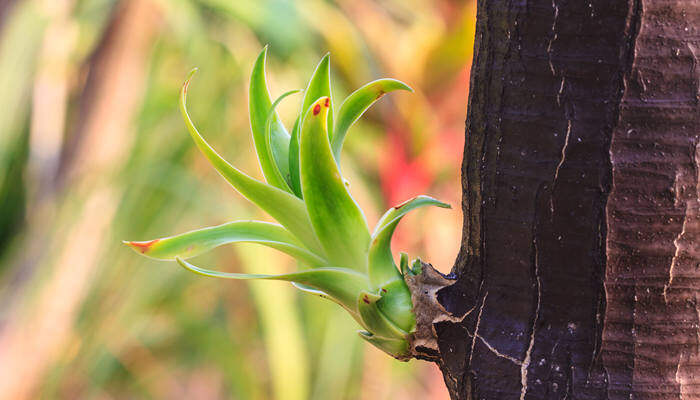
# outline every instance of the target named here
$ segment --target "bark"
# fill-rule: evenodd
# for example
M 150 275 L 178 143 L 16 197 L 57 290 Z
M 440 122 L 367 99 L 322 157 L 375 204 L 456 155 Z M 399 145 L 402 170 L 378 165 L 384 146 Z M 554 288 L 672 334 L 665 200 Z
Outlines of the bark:
M 523 1 L 479 0 L 462 175 L 464 226 L 461 250 L 452 272 L 454 283 L 437 291 L 437 300 L 446 314 L 432 319 L 438 350 L 421 356 L 438 361 L 453 399 L 700 399 L 699 317 L 700 259 L 700 140 L 699 100 L 700 4 L 697 0 L 529 0 Z

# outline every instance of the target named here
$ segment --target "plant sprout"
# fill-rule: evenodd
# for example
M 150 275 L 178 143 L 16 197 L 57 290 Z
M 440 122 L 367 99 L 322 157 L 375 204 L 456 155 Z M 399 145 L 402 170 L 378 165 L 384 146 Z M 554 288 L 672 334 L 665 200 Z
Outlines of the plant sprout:
M 257 58 L 251 75 L 249 99 L 250 122 L 255 148 L 266 183 L 252 178 L 227 162 L 206 142 L 193 123 L 186 109 L 186 99 L 189 83 L 196 69 L 190 73 L 180 92 L 179 106 L 187 128 L 196 145 L 219 173 L 242 195 L 273 217 L 279 224 L 257 221 L 236 221 L 155 240 L 123 242 L 143 255 L 160 260 L 175 260 L 184 268 L 202 275 L 230 279 L 255 279 L 288 281 L 302 291 L 332 300 L 344 308 L 365 330 L 359 331 L 360 337 L 397 359 L 406 360 L 410 358 L 410 339 L 416 325 L 410 292 L 404 280 L 404 276 L 419 274 L 418 268 L 409 268 L 407 254 L 401 253 L 399 269 L 395 264 L 390 247 L 392 235 L 402 217 L 413 209 L 428 205 L 443 207 L 450 206 L 427 196 L 418 196 L 388 210 L 380 219 L 371 234 L 363 213 L 349 192 L 339 167 L 341 149 L 348 130 L 370 106 L 385 94 L 397 90 L 413 91 L 405 84 L 395 79 L 380 79 L 366 84 L 348 96 L 334 117 L 331 94 L 329 54 L 325 56 L 317 66 L 304 93 L 301 110 L 290 135 L 276 113 L 276 106 L 288 96 L 302 90 L 288 91 L 272 102 L 267 87 L 265 72 L 266 47 Z M 274 248 L 295 258 L 302 265 L 298 272 L 276 275 L 250 274 L 220 272 L 196 266 L 185 260 L 219 246 L 237 242 L 252 242 Z

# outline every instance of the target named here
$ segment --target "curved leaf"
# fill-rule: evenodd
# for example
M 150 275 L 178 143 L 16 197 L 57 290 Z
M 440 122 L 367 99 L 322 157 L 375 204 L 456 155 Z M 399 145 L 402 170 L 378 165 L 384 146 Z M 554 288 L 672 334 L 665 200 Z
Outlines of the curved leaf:
M 301 115 L 304 118 L 306 112 L 316 100 L 322 97 L 327 97 L 331 99 L 330 110 L 328 120 L 328 134 L 329 140 L 332 136 L 333 120 L 333 115 L 330 73 L 330 55 L 328 52 L 321 60 L 314 71 L 307 87 L 304 98 L 302 102 Z M 303 119 L 302 121 L 301 125 L 303 125 Z
M 267 50 L 267 45 L 261 52 L 256 60 L 251 74 L 249 96 L 249 108 L 250 122 L 254 143 L 260 166 L 266 181 L 271 185 L 281 189 L 286 189 L 287 185 L 280 175 L 275 173 L 275 161 L 273 156 L 266 145 L 266 129 L 268 117 L 268 112 L 271 108 L 271 102 L 269 92 L 267 86 L 265 72 L 265 65 Z M 270 134 L 272 143 L 289 143 L 290 136 L 287 132 L 273 108 L 273 121 L 271 122 Z
M 340 107 L 337 120 L 334 127 L 331 145 L 336 162 L 340 164 L 340 156 L 344 140 L 347 132 L 354 122 L 358 120 L 370 106 L 385 94 L 397 90 L 406 90 L 412 92 L 414 90 L 404 83 L 395 79 L 386 78 L 373 81 L 361 87 L 349 95 L 344 101 Z
M 323 250 L 316 236 L 303 202 L 292 194 L 261 182 L 252 178 L 231 165 L 216 152 L 204 139 L 194 125 L 186 109 L 186 97 L 189 84 L 192 77 L 197 69 L 193 69 L 190 73 L 181 90 L 179 105 L 183 118 L 190 134 L 199 149 L 207 158 L 218 172 L 242 195 L 268 213 L 286 228 L 311 250 L 317 254 L 324 255 Z
M 381 297 L 377 302 L 377 306 L 382 313 L 398 327 L 407 332 L 412 333 L 415 329 L 416 323 L 410 291 L 408 287 L 403 279 L 397 279 L 381 287 L 379 290 Z
M 289 162 L 290 184 L 292 190 L 297 197 L 302 198 L 299 164 L 300 164 L 299 155 L 300 157 L 299 149 L 299 145 L 301 125 L 301 115 L 299 115 L 296 120 L 293 129 L 289 149 Z
M 329 97 L 323 97 L 314 102 L 306 114 L 301 131 L 300 155 L 301 186 L 305 204 L 314 229 L 332 265 L 354 269 L 364 272 L 366 268 L 369 243 L 369 234 L 363 213 L 346 189 L 337 166 L 332 156 L 327 133 L 327 117 L 329 110 Z
M 274 135 L 273 125 L 277 117 L 276 108 L 283 99 L 291 95 L 302 91 L 298 89 L 286 92 L 277 98 L 272 104 L 268 113 L 265 126 L 265 142 L 268 153 L 272 155 L 272 169 L 278 180 L 284 183 L 282 189 L 291 192 L 290 186 L 289 163 L 288 164 L 289 157 L 290 137 L 287 135 Z
M 373 237 L 377 235 L 381 229 L 383 229 L 394 221 L 401 218 L 409 212 L 417 208 L 428 205 L 432 205 L 443 208 L 452 208 L 449 204 L 440 201 L 428 196 L 423 195 L 419 195 L 400 204 L 389 209 L 379 220 L 372 235 Z
M 184 258 L 190 258 L 222 245 L 239 242 L 253 242 L 277 249 L 290 255 L 301 262 L 314 267 L 321 267 L 328 266 L 327 262 L 309 251 L 283 227 L 272 223 L 256 221 L 236 221 L 216 226 L 190 231 L 179 235 L 142 242 L 133 241 L 125 243 L 139 253 L 151 258 L 163 260 L 173 260 L 177 257 Z
M 377 302 L 381 297 L 365 291 L 361 291 L 357 300 L 358 302 L 358 310 L 364 326 L 368 331 L 374 335 L 392 339 L 401 339 L 407 337 L 408 333 L 399 328 L 382 313 L 377 306 Z
M 432 205 L 443 207 L 450 207 L 446 204 L 427 196 L 418 196 L 388 210 L 379 221 L 375 230 L 372 236 L 372 240 L 369 251 L 369 256 L 368 273 L 374 289 L 381 287 L 394 280 L 401 279 L 401 275 L 394 261 L 391 251 L 391 239 L 396 228 L 402 217 L 410 211 L 423 206 Z
M 389 339 L 373 335 L 371 333 L 363 331 L 358 331 L 359 336 L 366 341 L 376 347 L 388 354 L 402 361 L 407 361 L 411 358 L 408 340 L 402 339 Z
M 278 275 L 256 274 L 232 273 L 216 271 L 200 268 L 176 256 L 176 261 L 184 268 L 201 275 L 220 278 L 243 280 L 255 279 L 268 280 L 275 280 L 295 282 L 323 292 L 352 312 L 357 313 L 357 300 L 359 293 L 367 288 L 368 282 L 365 276 L 354 271 L 341 268 L 319 268 Z

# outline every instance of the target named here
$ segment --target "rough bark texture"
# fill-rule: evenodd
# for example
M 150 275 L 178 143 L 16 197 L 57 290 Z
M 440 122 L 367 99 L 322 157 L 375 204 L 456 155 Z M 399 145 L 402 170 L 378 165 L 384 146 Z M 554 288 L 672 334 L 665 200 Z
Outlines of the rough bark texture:
M 479 0 L 463 169 L 464 226 L 462 248 L 453 271 L 456 283 L 438 291 L 438 301 L 452 315 L 435 324 L 441 367 L 453 399 L 700 399 L 699 317 L 700 259 L 700 195 L 699 103 L 700 2 L 696 0 L 520 0 Z

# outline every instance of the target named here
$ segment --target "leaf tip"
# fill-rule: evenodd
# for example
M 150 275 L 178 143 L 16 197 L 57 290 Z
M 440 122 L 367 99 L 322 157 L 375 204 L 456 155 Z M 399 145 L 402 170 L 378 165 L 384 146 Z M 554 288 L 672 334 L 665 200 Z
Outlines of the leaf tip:
M 159 241 L 159 239 L 155 239 L 148 241 L 122 241 L 122 243 L 130 247 L 136 251 L 142 254 L 146 253 L 151 249 L 153 245 Z

